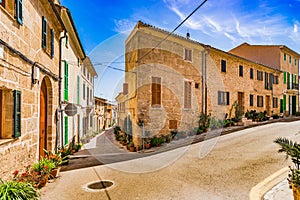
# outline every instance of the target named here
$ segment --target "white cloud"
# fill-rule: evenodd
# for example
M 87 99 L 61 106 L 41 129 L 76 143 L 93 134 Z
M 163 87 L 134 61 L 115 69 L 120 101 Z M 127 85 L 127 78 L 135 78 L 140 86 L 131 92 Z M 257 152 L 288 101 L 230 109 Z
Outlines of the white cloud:
M 115 26 L 114 31 L 118 32 L 119 33 L 127 33 L 131 32 L 131 31 L 134 27 L 136 23 L 136 22 L 131 21 L 127 19 L 123 19 L 119 20 L 114 20 Z
M 296 21 L 294 24 L 294 30 L 293 28 L 294 33 L 297 33 L 298 31 L 298 24 L 300 24 Z

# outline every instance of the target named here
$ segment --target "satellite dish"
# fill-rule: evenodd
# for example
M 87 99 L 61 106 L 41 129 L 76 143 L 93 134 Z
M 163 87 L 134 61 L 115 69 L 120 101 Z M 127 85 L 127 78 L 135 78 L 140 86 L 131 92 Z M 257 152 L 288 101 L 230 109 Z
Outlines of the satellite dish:
M 69 103 L 68 103 L 64 110 L 66 115 L 71 116 L 75 116 L 77 113 L 77 108 L 75 104 Z

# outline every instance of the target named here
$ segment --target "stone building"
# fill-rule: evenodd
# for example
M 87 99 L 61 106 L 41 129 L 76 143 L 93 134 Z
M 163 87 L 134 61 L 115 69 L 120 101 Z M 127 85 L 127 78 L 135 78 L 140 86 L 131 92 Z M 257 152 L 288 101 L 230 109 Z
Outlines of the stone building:
M 66 28 L 66 32 L 61 39 L 61 69 L 60 73 L 62 78 L 60 98 L 62 112 L 60 114 L 60 134 L 59 141 L 61 147 L 73 141 L 78 142 L 83 135 L 90 130 L 89 122 L 88 122 L 93 114 L 93 81 L 94 77 L 97 75 L 93 66 L 86 55 L 82 45 L 74 22 L 70 11 L 65 7 L 56 2 L 57 9 Z M 75 112 L 71 112 L 72 116 L 68 113 L 71 109 Z
M 14 170 L 22 167 L 33 162 L 43 155 L 43 149 L 49 150 L 53 151 L 56 147 L 56 127 L 57 119 L 56 110 L 58 109 L 59 77 L 60 33 L 64 30 L 64 26 L 52 0 L 32 0 L 24 1 L 4 0 L 0 2 L 0 113 L 0 177 L 5 178 Z
M 108 102 L 108 101 L 109 100 L 94 96 L 95 106 L 95 110 L 94 127 L 94 131 L 99 132 L 100 132 L 105 129 L 111 127 L 114 121 L 114 105 Z
M 132 135 L 136 146 L 140 146 L 145 135 L 149 136 L 169 134 L 173 130 L 191 132 L 198 124 L 200 113 L 210 115 L 218 119 L 222 119 L 230 114 L 234 105 L 238 105 L 238 110 L 243 114 L 248 110 L 255 110 L 261 112 L 266 111 L 268 115 L 281 113 L 280 103 L 284 97 L 283 91 L 286 87 L 286 79 L 292 80 L 282 68 L 275 68 L 269 63 L 253 61 L 249 58 L 240 56 L 191 40 L 189 35 L 182 37 L 144 23 L 139 21 L 126 41 L 125 70 L 125 82 L 123 86 L 123 92 L 116 97 L 118 104 L 118 123 L 125 132 Z M 292 58 L 297 58 L 295 51 Z M 296 70 L 289 73 L 296 74 Z
M 277 91 L 280 95 L 280 112 L 286 115 L 295 115 L 298 110 L 299 104 L 299 83 L 298 79 L 299 73 L 299 64 L 300 56 L 298 53 L 283 45 L 251 45 L 247 43 L 244 43 L 240 45 L 229 51 L 230 53 L 246 58 L 255 62 L 261 63 L 269 66 L 277 70 L 282 72 L 279 79 L 281 80 L 279 89 L 281 90 Z

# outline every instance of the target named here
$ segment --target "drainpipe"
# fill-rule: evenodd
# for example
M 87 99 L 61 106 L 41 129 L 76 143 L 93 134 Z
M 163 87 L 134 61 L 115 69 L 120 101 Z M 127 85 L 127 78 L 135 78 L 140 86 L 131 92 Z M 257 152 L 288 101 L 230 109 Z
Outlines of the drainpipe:
M 63 49 L 62 40 L 66 38 L 67 34 L 65 30 L 63 33 L 63 36 L 60 37 L 59 44 L 60 45 L 59 52 L 59 103 L 60 119 L 59 121 L 61 129 L 60 128 L 60 133 L 57 133 L 56 142 L 56 148 L 57 146 L 58 141 L 57 140 L 59 134 L 60 138 L 60 147 L 63 147 L 63 117 L 61 93 L 62 88 L 61 90 L 62 79 L 61 75 L 62 63 L 62 57 Z
M 202 111 L 201 109 L 202 114 L 206 114 L 206 54 L 204 49 L 202 52 Z

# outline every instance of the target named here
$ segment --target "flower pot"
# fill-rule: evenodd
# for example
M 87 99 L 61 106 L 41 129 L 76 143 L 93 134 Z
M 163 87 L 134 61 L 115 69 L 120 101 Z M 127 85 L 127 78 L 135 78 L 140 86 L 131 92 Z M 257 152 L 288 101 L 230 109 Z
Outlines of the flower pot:
M 130 152 L 134 152 L 135 151 L 135 147 L 129 147 Z
M 59 172 L 61 167 L 59 167 L 54 169 L 53 169 L 50 174 L 50 179 L 54 179 L 54 178 L 58 177 Z
M 47 184 L 48 180 L 48 175 L 46 176 L 41 177 L 37 184 L 34 186 L 37 188 L 41 188 L 45 186 Z
M 145 147 L 146 149 L 150 149 L 151 148 L 151 144 L 149 143 L 145 143 Z
M 293 183 L 292 186 L 294 200 L 300 200 L 300 187 L 295 187 Z

